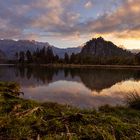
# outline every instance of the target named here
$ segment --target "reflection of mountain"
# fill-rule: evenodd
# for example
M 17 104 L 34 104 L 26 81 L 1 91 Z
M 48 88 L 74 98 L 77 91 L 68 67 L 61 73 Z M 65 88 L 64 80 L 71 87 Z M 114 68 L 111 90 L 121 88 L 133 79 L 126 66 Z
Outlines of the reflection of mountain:
M 87 87 L 92 90 L 96 90 L 99 91 L 103 89 L 108 88 L 115 84 L 119 82 L 124 81 L 128 79 L 133 78 L 139 81 L 140 77 L 139 75 L 140 71 L 136 70 L 126 69 L 91 69 L 93 68 L 86 69 L 82 69 L 76 68 L 78 69 L 70 69 L 68 70 L 72 77 L 79 76 L 82 82 Z
M 79 75 L 82 81 L 88 88 L 92 90 L 96 90 L 99 91 L 103 89 L 108 88 L 119 82 L 132 78 L 133 78 L 135 72 L 131 70 L 124 70 L 108 69 L 89 69 L 87 73 L 85 74 L 84 70 L 81 70 L 79 73 Z
M 57 68 L 38 67 L 25 67 L 27 68 L 19 67 L 8 67 L 6 66 L 2 67 L 1 65 L 0 74 L 0 80 L 5 81 L 13 81 L 18 82 L 20 83 L 22 87 L 33 87 L 41 85 L 48 85 L 48 83 L 49 83 L 61 80 L 72 81 L 82 82 L 85 86 L 92 90 L 96 90 L 99 91 L 103 89 L 108 88 L 117 83 L 131 78 L 138 80 L 140 79 L 139 75 L 140 71 L 136 70 L 132 70 L 120 69 L 121 70 L 115 69 L 88 69 L 82 68 L 84 69 L 77 68 L 69 69 L 71 68 L 60 69 L 62 68 L 56 69 Z

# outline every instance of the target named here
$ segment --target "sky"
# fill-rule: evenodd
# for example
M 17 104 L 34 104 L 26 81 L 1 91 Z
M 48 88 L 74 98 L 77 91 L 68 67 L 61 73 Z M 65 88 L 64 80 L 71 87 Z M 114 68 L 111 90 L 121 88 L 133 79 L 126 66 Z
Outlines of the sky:
M 62 48 L 72 47 L 76 47 L 81 45 L 87 41 L 93 38 L 101 36 L 107 40 L 114 42 L 117 46 L 122 46 L 128 49 L 140 49 L 140 0 L 0 0 L 0 39 L 16 39 L 31 40 L 35 40 L 43 42 L 48 42 L 52 45 Z

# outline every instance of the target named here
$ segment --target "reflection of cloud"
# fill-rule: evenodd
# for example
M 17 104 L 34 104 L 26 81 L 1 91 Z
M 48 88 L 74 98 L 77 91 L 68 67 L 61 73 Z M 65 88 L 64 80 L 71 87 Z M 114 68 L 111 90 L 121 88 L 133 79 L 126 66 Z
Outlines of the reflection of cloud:
M 30 98 L 41 101 L 48 101 L 55 102 L 63 104 L 69 104 L 74 106 L 83 107 L 97 107 L 106 104 L 114 105 L 119 104 L 123 104 L 124 96 L 128 94 L 127 93 L 134 90 L 134 89 L 140 91 L 140 88 L 137 86 L 140 84 L 140 80 L 139 82 L 132 81 L 130 80 L 128 81 L 122 82 L 115 85 L 110 88 L 102 90 L 101 92 L 91 91 L 88 89 L 82 84 L 77 82 L 65 81 L 60 81 L 54 82 L 50 84 L 47 86 L 41 86 L 33 88 L 24 88 L 25 96 L 25 98 Z
M 140 89 L 139 84 L 140 86 L 140 81 L 136 81 L 128 80 L 126 81 L 122 81 L 124 82 L 117 83 L 111 87 L 106 89 L 103 89 L 101 92 L 97 93 L 99 92 L 94 92 L 93 90 L 92 94 L 95 95 L 99 95 L 100 93 L 100 96 L 108 96 L 117 97 L 124 98 L 124 96 L 125 96 L 129 93 L 133 93 L 134 91 L 138 91 L 136 92 L 140 93 Z

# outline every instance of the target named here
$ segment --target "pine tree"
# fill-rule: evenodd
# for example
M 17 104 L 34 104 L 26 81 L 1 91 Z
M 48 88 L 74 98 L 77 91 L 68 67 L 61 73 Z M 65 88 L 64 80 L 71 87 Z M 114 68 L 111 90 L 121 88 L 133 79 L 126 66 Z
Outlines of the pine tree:
M 75 63 L 75 54 L 73 52 L 70 57 L 70 63 Z
M 47 59 L 47 63 L 53 63 L 54 59 L 54 56 L 53 51 L 51 47 L 48 47 L 46 53 Z
M 138 53 L 135 55 L 135 59 L 138 64 L 140 64 L 140 53 Z
M 27 62 L 30 63 L 34 62 L 33 61 L 31 52 L 28 50 L 26 53 Z
M 25 54 L 22 50 L 19 54 L 19 61 L 20 63 L 24 63 L 25 61 Z
M 19 54 L 18 56 L 18 52 L 16 52 L 15 55 L 15 59 L 18 60 Z
M 64 61 L 65 63 L 69 63 L 69 56 L 66 52 L 64 56 Z
M 59 62 L 59 57 L 60 56 L 56 55 L 54 57 L 54 62 L 57 63 Z

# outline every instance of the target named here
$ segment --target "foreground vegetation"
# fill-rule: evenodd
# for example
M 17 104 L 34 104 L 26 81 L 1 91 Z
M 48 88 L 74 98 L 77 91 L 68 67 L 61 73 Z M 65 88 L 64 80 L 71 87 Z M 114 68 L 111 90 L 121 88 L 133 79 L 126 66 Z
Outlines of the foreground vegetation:
M 14 83 L 2 83 L 1 81 L 0 86 L 0 139 L 43 139 L 47 140 L 56 139 L 71 139 L 78 140 L 76 139 L 93 140 L 95 139 L 100 140 L 116 140 L 114 139 L 121 140 L 140 140 L 140 110 L 136 110 L 129 107 L 121 107 L 119 106 L 115 107 L 111 107 L 107 105 L 99 108 L 99 110 L 97 111 L 93 109 L 89 110 L 85 110 L 74 108 L 69 106 L 59 105 L 55 103 L 38 103 L 34 101 L 19 98 L 20 90 L 20 86 Z M 130 100 L 126 103 L 130 104 Z M 137 99 L 137 104 L 140 103 Z M 130 99 L 130 95 L 128 98 Z

